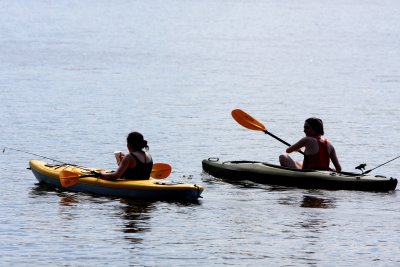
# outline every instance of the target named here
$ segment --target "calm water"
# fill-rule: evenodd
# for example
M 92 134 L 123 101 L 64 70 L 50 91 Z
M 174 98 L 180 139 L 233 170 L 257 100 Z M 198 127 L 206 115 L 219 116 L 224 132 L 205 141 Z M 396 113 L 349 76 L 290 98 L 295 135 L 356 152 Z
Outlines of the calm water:
M 1 145 L 19 149 L 63 161 L 91 167 L 115 168 L 113 150 L 125 150 L 125 136 L 131 129 L 144 133 L 155 161 L 170 163 L 175 169 L 169 180 L 202 184 L 206 188 L 199 203 L 144 202 L 57 191 L 38 184 L 27 166 L 30 159 L 39 157 L 8 150 L 0 156 L 2 192 L 0 196 L 0 260 L 2 265 L 25 266 L 125 266 L 132 265 L 155 266 L 225 265 L 246 266 L 398 266 L 400 262 L 400 197 L 399 192 L 377 193 L 294 189 L 252 184 L 229 184 L 202 173 L 201 159 L 218 156 L 223 160 L 262 160 L 274 163 L 285 148 L 281 143 L 261 133 L 243 129 L 232 120 L 230 113 L 235 108 L 243 109 L 265 124 L 272 133 L 291 143 L 302 137 L 303 120 L 311 116 L 320 116 L 325 122 L 326 134 L 335 145 L 344 170 L 351 171 L 361 162 L 372 168 L 399 155 L 400 107 L 400 37 L 399 2 L 394 0 L 284 1 L 227 0 L 185 1 L 180 0 L 138 1 L 112 1 L 4 1 L 0 3 Z M 373 174 L 399 177 L 400 159 L 375 170 Z

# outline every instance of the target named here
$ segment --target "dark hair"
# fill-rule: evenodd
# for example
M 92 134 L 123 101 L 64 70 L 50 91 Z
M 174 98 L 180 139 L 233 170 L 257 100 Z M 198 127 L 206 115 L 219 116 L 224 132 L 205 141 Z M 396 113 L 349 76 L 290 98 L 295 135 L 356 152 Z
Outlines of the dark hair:
M 145 141 L 142 134 L 138 132 L 132 132 L 128 134 L 127 139 L 127 143 L 133 148 L 137 150 L 143 150 L 144 148 L 147 150 L 149 149 L 148 145 L 146 139 Z
M 319 135 L 324 135 L 324 132 L 323 123 L 321 119 L 313 117 L 309 118 L 306 121 L 315 132 Z

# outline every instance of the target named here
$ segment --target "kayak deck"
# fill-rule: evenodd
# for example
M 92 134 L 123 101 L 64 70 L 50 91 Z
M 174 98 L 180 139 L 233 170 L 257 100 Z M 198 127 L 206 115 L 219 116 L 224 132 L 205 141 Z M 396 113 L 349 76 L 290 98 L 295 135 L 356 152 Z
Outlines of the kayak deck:
M 111 181 L 92 177 L 88 177 L 80 178 L 79 183 L 69 187 L 62 187 L 59 178 L 59 173 L 63 170 L 67 170 L 79 173 L 82 175 L 88 174 L 92 171 L 106 171 L 99 169 L 82 167 L 71 165 L 50 165 L 45 162 L 35 160 L 31 160 L 29 164 L 32 171 L 37 180 L 42 183 L 46 183 L 65 190 L 76 192 L 81 192 L 92 193 L 100 195 L 113 196 L 127 198 L 141 199 L 174 200 L 194 200 L 199 198 L 204 189 L 201 185 L 192 184 L 170 183 L 151 178 L 147 180 L 127 180 L 119 179 L 115 181 Z
M 214 159 L 210 158 L 202 161 L 203 170 L 213 176 L 224 179 L 233 181 L 248 180 L 258 183 L 302 188 L 317 189 L 348 190 L 373 191 L 388 191 L 395 190 L 397 183 L 397 179 L 393 178 L 388 178 L 381 176 L 373 176 L 344 172 L 340 173 L 328 171 L 300 170 L 287 168 L 263 162 L 251 161 L 229 161 L 223 162 L 218 159 Z

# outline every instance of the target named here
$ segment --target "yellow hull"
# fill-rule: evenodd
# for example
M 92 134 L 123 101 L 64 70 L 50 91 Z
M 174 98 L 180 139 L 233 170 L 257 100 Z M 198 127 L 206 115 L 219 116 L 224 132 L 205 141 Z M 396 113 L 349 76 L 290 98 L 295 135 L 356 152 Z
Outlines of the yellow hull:
M 188 184 L 168 183 L 155 179 L 151 178 L 148 180 L 124 180 L 110 181 L 101 179 L 94 177 L 84 177 L 75 185 L 64 189 L 77 192 L 84 192 L 110 196 L 139 199 L 160 199 L 183 200 L 193 200 L 199 198 L 204 189 L 202 186 L 194 184 Z M 60 188 L 63 188 L 60 183 L 59 174 L 61 170 L 67 170 L 80 173 L 82 175 L 90 174 L 91 170 L 100 171 L 106 171 L 100 169 L 79 167 L 71 165 L 50 165 L 45 162 L 36 160 L 31 160 L 29 163 L 31 169 L 36 178 L 40 182 L 50 184 Z

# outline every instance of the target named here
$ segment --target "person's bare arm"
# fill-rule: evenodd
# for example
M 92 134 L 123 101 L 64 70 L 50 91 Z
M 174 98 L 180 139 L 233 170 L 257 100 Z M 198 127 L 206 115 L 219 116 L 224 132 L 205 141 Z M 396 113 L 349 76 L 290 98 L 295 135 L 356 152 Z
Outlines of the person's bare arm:
M 335 148 L 332 145 L 332 149 L 330 155 L 331 160 L 333 164 L 334 165 L 337 172 L 341 172 L 342 169 L 336 154 Z
M 127 156 L 125 156 L 120 163 L 119 167 L 118 168 L 115 172 L 111 173 L 102 173 L 101 177 L 100 177 L 101 179 L 110 180 L 115 180 L 121 177 L 125 173 L 128 168 L 130 164 L 131 159 Z
M 287 153 L 291 153 L 297 151 L 299 151 L 301 148 L 306 146 L 306 138 L 303 138 L 299 140 L 299 141 L 288 148 L 286 150 Z

